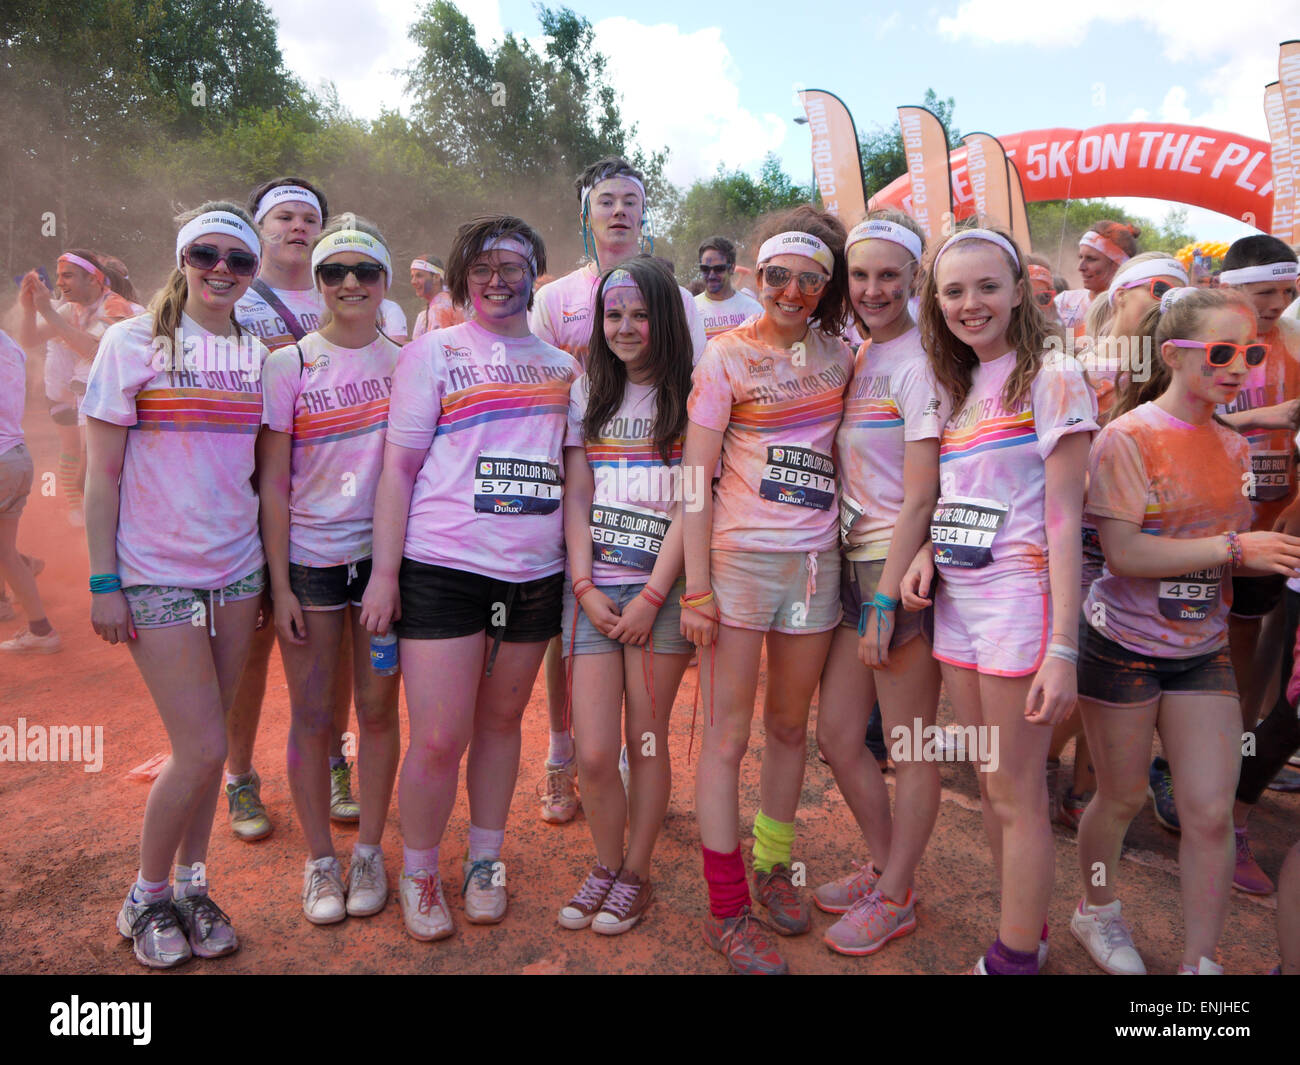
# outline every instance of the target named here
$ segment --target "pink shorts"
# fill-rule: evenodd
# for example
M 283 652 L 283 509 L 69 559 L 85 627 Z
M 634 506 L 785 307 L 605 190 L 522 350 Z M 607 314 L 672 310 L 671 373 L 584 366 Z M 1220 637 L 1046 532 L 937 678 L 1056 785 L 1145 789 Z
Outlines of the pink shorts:
M 995 676 L 1020 677 L 1034 674 L 1042 664 L 1050 636 L 1051 622 L 1051 603 L 1049 594 L 1040 593 L 1008 598 L 956 598 L 944 593 L 942 586 L 935 596 L 933 655 L 941 662 Z

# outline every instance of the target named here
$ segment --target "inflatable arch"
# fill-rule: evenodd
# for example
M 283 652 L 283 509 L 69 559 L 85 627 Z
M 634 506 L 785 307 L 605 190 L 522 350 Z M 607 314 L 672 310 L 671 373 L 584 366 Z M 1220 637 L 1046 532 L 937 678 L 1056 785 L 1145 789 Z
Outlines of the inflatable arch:
M 1267 232 L 1273 216 L 1273 186 L 1269 143 L 1205 127 L 1170 124 L 1129 123 L 1100 125 L 1084 130 L 1057 128 L 1027 131 L 997 138 L 1019 171 L 1026 202 L 1123 196 L 1147 197 L 1184 203 L 1216 211 Z M 954 212 L 959 219 L 972 213 L 974 201 L 966 174 L 966 147 L 949 150 Z M 910 209 L 911 177 L 903 174 L 871 199 L 868 208 L 893 207 Z

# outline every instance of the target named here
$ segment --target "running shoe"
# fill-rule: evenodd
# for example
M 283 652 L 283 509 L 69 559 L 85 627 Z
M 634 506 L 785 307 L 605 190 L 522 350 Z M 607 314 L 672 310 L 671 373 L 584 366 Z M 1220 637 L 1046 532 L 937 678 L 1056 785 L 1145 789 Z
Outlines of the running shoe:
M 1300 774 L 1288 767 L 1283 767 L 1267 786 L 1269 790 L 1287 793 L 1300 791 Z
M 875 890 L 857 902 L 825 934 L 824 941 L 833 951 L 849 956 L 867 956 L 875 953 L 891 941 L 916 930 L 914 893 L 909 890 L 905 904 L 896 904 Z
M 1104 906 L 1086 909 L 1083 900 L 1072 914 L 1070 922 L 1071 931 L 1097 965 L 1104 971 L 1112 975 L 1146 975 L 1145 965 L 1134 945 L 1131 930 L 1121 914 L 1121 902 L 1117 899 Z
M 704 923 L 705 940 L 711 948 L 724 955 L 734 972 L 745 975 L 783 975 L 788 973 L 788 966 L 780 954 L 775 940 L 769 936 L 767 927 L 747 907 L 735 917 L 724 919 L 707 916 Z
M 1149 767 L 1149 785 L 1147 795 L 1152 799 L 1155 816 L 1159 823 L 1167 829 L 1176 833 L 1181 831 L 1174 798 L 1172 779 L 1167 761 L 1162 758 L 1156 758 Z
M 400 884 L 399 895 L 405 925 L 411 937 L 423 941 L 435 941 L 449 937 L 454 933 L 455 927 L 444 898 L 440 877 L 425 870 L 420 870 L 413 875 L 403 874 Z
M 388 900 L 388 886 L 382 852 L 377 852 L 370 858 L 361 857 L 354 850 L 349 869 L 346 907 L 348 915 L 358 917 L 372 916 L 383 910 Z
M 1180 964 L 1178 975 L 1224 975 L 1224 968 L 1208 957 L 1202 956 L 1195 968 L 1185 963 Z
M 1246 828 L 1235 828 L 1235 861 L 1233 881 L 1233 887 L 1245 893 L 1255 895 L 1272 895 L 1276 888 L 1271 880 L 1258 864 L 1253 855 Z
M 813 892 L 813 900 L 817 907 L 825 913 L 844 914 L 856 903 L 874 891 L 880 875 L 869 862 L 864 865 L 853 860 L 854 870 L 839 879 L 819 886 Z
M 573 930 L 585 929 L 592 924 L 616 878 L 616 873 L 597 863 L 593 867 L 578 890 L 559 913 L 558 921 L 561 926 Z
M 62 650 L 62 643 L 58 632 L 52 629 L 47 635 L 39 636 L 34 634 L 25 626 L 10 639 L 0 643 L 0 652 L 27 654 L 55 654 Z
M 133 940 L 135 957 L 144 965 L 153 968 L 169 968 L 182 964 L 193 955 L 185 932 L 179 922 L 170 897 L 151 903 L 134 903 L 130 891 L 117 917 L 117 929 L 122 936 Z
M 1092 793 L 1088 792 L 1077 796 L 1070 787 L 1061 797 L 1056 819 L 1057 823 L 1077 832 L 1080 820 L 1083 814 L 1092 798 Z
M 330 770 L 331 785 L 330 808 L 330 817 L 333 821 L 349 823 L 359 822 L 360 816 L 360 804 L 353 796 L 351 777 L 351 762 Z
M 187 897 L 174 899 L 173 908 L 180 925 L 186 934 L 193 955 L 202 958 L 215 958 L 235 952 L 240 947 L 229 917 L 206 893 L 197 893 Z
M 307 861 L 304 868 L 302 898 L 303 912 L 309 922 L 319 925 L 336 923 L 345 919 L 347 912 L 341 866 L 335 857 Z
M 538 793 L 541 798 L 541 820 L 552 824 L 562 824 L 571 821 L 576 815 L 579 805 L 576 758 L 564 764 L 546 763 L 546 776 L 538 786 Z
M 229 806 L 229 815 L 231 828 L 235 835 L 245 841 L 255 841 L 270 835 L 272 830 L 271 823 L 260 797 L 260 779 L 254 769 L 246 781 L 238 785 L 226 784 L 225 790 Z
M 495 857 L 476 861 L 465 860 L 463 864 L 464 882 L 462 889 L 467 919 L 473 924 L 494 924 L 503 920 L 507 910 L 507 894 L 504 863 Z
M 766 875 L 755 869 L 755 891 L 759 904 L 767 909 L 770 920 L 778 934 L 793 935 L 807 933 L 811 924 L 810 908 L 806 900 L 794 886 L 790 869 L 785 864 L 777 864 Z
M 615 935 L 623 933 L 636 925 L 653 899 L 653 887 L 650 881 L 643 881 L 631 870 L 624 869 L 619 874 L 609 891 L 600 910 L 596 915 L 591 927 L 594 932 L 605 935 Z

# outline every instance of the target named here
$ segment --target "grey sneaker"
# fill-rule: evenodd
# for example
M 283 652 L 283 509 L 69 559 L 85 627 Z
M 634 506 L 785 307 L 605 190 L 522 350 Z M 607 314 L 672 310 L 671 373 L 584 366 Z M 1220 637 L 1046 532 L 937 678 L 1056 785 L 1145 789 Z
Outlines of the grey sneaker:
M 270 835 L 272 830 L 271 823 L 260 797 L 260 779 L 254 769 L 247 781 L 238 785 L 225 784 L 225 790 L 229 806 L 229 815 L 231 828 L 235 835 L 245 841 L 255 841 Z
M 350 823 L 358 822 L 360 818 L 360 805 L 353 795 L 351 777 L 351 762 L 330 770 L 331 784 L 330 818 L 335 821 Z
M 170 897 L 153 903 L 135 903 L 129 891 L 117 918 L 117 929 L 122 936 L 133 940 L 135 957 L 144 965 L 153 968 L 169 968 L 182 964 L 193 955 L 185 933 L 179 922 Z
M 188 939 L 193 956 L 203 958 L 213 958 L 232 953 L 238 949 L 239 944 L 228 915 L 204 893 L 173 900 L 173 907 L 177 918 Z

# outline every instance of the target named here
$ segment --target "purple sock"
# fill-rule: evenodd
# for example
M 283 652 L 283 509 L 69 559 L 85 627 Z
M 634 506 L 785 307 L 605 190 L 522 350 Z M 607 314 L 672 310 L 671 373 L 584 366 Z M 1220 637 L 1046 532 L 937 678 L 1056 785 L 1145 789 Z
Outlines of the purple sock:
M 990 975 L 1038 975 L 1037 951 L 1022 952 L 1013 950 L 1006 946 L 998 937 L 985 956 L 985 967 Z
M 423 869 L 436 877 L 438 873 L 438 846 L 427 849 L 415 849 L 403 846 L 405 875 L 412 876 Z

